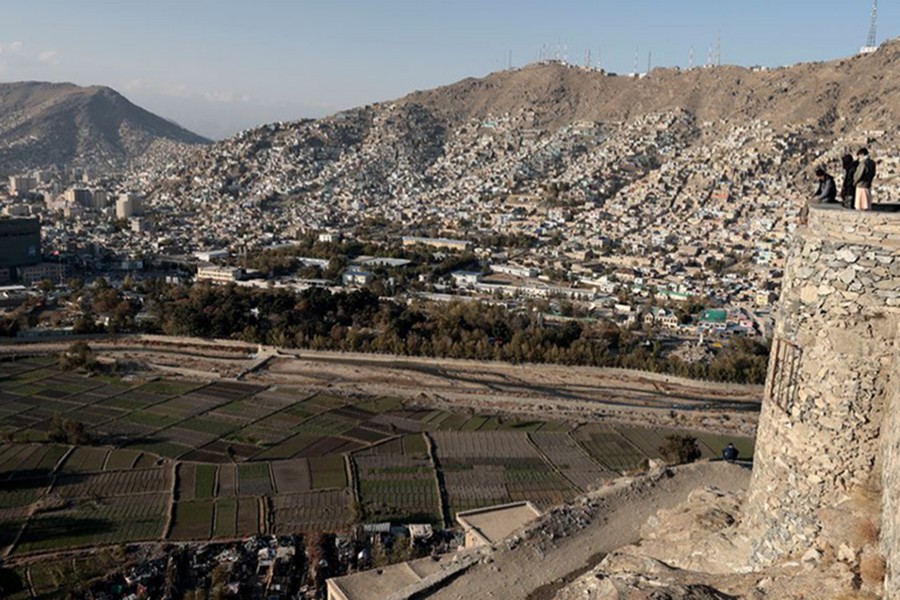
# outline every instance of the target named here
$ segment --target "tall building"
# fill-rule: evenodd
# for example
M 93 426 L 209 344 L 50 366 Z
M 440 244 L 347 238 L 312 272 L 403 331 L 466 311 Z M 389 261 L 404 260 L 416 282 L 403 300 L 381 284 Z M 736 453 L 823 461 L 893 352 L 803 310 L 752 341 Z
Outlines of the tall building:
M 40 221 L 36 218 L 18 218 L 0 217 L 0 268 L 15 268 L 38 264 L 41 260 L 41 243 L 40 234 L 41 228 Z
M 120 195 L 116 203 L 116 219 L 128 219 L 134 216 L 141 215 L 143 211 L 143 197 L 137 194 L 128 193 Z
M 19 196 L 30 192 L 37 186 L 36 181 L 33 177 L 22 175 L 9 176 L 9 190 L 11 194 Z
M 75 204 L 86 207 L 91 207 L 93 203 L 93 195 L 89 189 L 73 187 L 66 190 L 64 197 L 66 201 L 72 204 Z

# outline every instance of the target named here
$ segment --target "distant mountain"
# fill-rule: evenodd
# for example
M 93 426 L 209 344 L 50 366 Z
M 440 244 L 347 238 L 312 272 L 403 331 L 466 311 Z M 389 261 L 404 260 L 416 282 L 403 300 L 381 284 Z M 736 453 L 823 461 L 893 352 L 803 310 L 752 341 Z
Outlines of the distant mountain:
M 112 89 L 100 86 L 82 87 L 67 83 L 20 82 L 0 84 L 0 175 L 57 164 L 91 167 L 100 172 L 125 168 L 153 153 L 208 143 L 206 139 L 137 106 Z

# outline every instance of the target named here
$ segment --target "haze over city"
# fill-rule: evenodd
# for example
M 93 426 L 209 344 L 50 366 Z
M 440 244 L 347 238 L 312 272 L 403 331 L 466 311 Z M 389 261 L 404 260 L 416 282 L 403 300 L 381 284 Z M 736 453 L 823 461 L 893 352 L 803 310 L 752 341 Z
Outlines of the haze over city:
M 636 54 L 638 70 L 645 70 L 651 52 L 653 66 L 688 66 L 692 46 L 695 65 L 702 65 L 720 47 L 721 63 L 774 66 L 852 55 L 866 39 L 871 4 L 865 0 L 806 2 L 727 2 L 704 0 L 686 4 L 662 0 L 635 2 L 592 1 L 430 1 L 241 2 L 232 0 L 160 1 L 151 3 L 47 0 L 39 2 L 6 1 L 0 31 L 0 80 L 7 82 L 27 80 L 70 81 L 79 85 L 107 85 L 126 94 L 131 100 L 202 135 L 218 139 L 259 123 L 319 116 L 506 68 L 556 56 L 583 65 L 587 52 L 609 72 L 633 72 Z M 879 40 L 897 36 L 900 11 L 897 3 L 882 3 Z

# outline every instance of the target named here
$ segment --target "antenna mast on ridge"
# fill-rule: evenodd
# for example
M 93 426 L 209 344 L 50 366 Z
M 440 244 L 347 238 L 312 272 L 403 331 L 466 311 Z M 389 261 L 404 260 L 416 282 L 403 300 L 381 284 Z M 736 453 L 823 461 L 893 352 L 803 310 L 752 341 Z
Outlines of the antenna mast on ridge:
M 877 44 L 877 20 L 878 4 L 877 0 L 873 0 L 873 4 L 871 16 L 870 27 L 867 40 L 866 45 L 860 48 L 860 54 L 866 54 L 871 53 L 876 51 L 878 47 Z
M 715 66 L 717 67 L 721 65 L 721 53 L 722 41 L 721 30 L 720 30 L 717 37 L 716 45 Z

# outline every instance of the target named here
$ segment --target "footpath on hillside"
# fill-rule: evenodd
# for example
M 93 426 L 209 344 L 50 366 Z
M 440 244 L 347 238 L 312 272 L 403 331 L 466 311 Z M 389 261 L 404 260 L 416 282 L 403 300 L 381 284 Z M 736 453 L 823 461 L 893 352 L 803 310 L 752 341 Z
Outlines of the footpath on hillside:
M 442 600 L 499 599 L 506 600 L 549 600 L 566 584 L 595 566 L 605 554 L 638 541 L 640 527 L 660 509 L 672 509 L 686 500 L 692 491 L 705 486 L 713 486 L 727 492 L 740 492 L 749 486 L 750 469 L 737 465 L 721 462 L 704 462 L 668 470 L 660 474 L 638 478 L 632 481 L 622 480 L 583 499 L 581 504 L 554 512 L 538 525 L 531 536 L 523 536 L 519 543 L 510 541 L 460 577 L 428 596 Z

